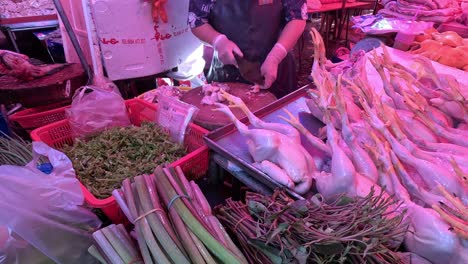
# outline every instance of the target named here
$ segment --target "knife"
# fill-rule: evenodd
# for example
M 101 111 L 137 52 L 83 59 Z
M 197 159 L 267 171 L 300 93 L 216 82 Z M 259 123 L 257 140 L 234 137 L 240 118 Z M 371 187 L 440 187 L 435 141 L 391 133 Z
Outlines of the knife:
M 263 85 L 264 83 L 264 78 L 262 75 L 260 70 L 261 66 L 259 62 L 253 62 L 248 60 L 241 57 L 236 54 L 234 54 L 237 62 L 239 71 L 242 77 L 246 80 L 254 84 Z

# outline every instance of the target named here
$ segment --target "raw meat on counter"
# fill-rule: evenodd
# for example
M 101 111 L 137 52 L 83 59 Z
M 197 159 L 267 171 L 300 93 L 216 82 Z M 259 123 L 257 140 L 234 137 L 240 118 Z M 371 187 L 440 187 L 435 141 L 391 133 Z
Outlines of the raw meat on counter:
M 418 54 L 445 65 L 460 69 L 468 72 L 468 39 L 464 39 L 455 32 L 451 31 L 440 33 L 434 30 L 435 31 L 429 31 L 425 34 L 416 38 L 415 44 L 411 49 L 410 53 L 414 54 Z
M 410 20 L 431 21 L 437 23 L 449 22 L 453 20 L 462 13 L 459 3 L 455 0 L 392 0 L 392 1 L 383 1 L 384 8 L 378 11 L 381 14 L 387 16 L 407 19 Z
M 70 64 L 37 65 L 33 65 L 30 61 L 29 57 L 25 55 L 5 50 L 0 50 L 0 76 L 5 75 L 12 76 L 20 80 L 28 81 L 52 74 L 61 70 Z
M 151 90 L 144 93 L 138 96 L 138 98 L 142 99 L 149 102 L 154 103 L 158 102 L 158 98 L 162 96 L 173 97 L 179 99 L 182 97 L 183 93 L 178 87 L 174 86 L 166 85 L 162 85 L 164 86 L 160 86 L 156 89 Z
M 215 104 L 216 103 L 225 101 L 225 98 L 222 96 L 221 91 L 229 91 L 229 86 L 224 84 L 218 83 L 212 82 L 214 83 L 203 85 L 202 88 L 202 92 L 204 95 L 201 102 L 202 104 L 211 105 Z
M 468 26 L 468 2 L 462 2 L 461 5 L 462 10 L 462 14 L 456 18 L 456 21 L 461 24 Z
M 464 13 L 462 14 L 456 18 L 456 21 L 461 24 L 468 26 L 468 13 Z M 467 9 L 468 11 L 468 8 Z

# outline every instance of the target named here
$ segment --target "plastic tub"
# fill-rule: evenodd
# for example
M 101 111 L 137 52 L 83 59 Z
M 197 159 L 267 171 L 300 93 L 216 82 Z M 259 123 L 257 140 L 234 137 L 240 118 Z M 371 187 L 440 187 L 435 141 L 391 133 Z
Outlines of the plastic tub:
M 202 137 L 209 132 L 203 128 L 191 123 L 188 128 L 184 141 L 188 154 L 168 166 L 173 167 L 180 166 L 188 180 L 195 180 L 203 176 L 208 169 L 208 157 L 209 151 L 204 142 Z M 52 147 L 60 149 L 65 145 L 69 145 L 73 144 L 74 140 L 68 118 L 34 130 L 31 134 L 32 141 L 42 141 Z M 98 199 L 83 185 L 81 185 L 82 190 L 86 203 L 89 207 L 101 209 L 106 216 L 115 224 L 126 223 L 127 219 L 112 196 L 104 199 Z M 142 121 L 152 121 L 156 118 L 157 105 L 149 103 L 140 99 L 131 99 L 126 101 L 126 104 L 130 119 L 133 125 L 140 125 Z

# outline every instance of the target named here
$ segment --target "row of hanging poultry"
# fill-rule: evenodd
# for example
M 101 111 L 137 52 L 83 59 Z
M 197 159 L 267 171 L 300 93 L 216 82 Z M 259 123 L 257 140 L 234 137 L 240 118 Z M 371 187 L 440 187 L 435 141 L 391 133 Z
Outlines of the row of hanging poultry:
M 230 116 L 240 133 L 246 137 L 248 148 L 256 166 L 275 181 L 302 194 L 307 194 L 313 185 L 324 198 L 331 198 L 343 192 L 351 196 L 366 196 L 373 187 L 399 199 L 402 203 L 400 210 L 406 210 L 405 222 L 410 224 L 404 243 L 405 249 L 433 263 L 468 263 L 468 213 L 466 204 L 468 200 L 468 107 L 467 103 L 468 87 L 453 76 L 438 74 L 429 60 L 423 57 L 414 57 L 414 67 L 408 68 L 393 60 L 384 46 L 379 55 L 375 50 L 366 55 L 363 51 L 356 53 L 347 61 L 332 65 L 325 57 L 325 48 L 320 34 L 315 29 L 312 33 L 314 45 L 314 62 L 311 74 L 317 89 L 308 91 L 311 97 L 307 104 L 312 115 L 326 124 L 319 134 L 313 134 L 302 125 L 297 118 L 287 111 L 288 118 L 282 117 L 289 125 L 264 122 L 254 116 L 240 99 L 224 93 L 227 100 L 244 110 L 254 128 L 250 129 L 235 118 L 226 105 L 218 104 L 219 110 Z M 368 59 L 383 83 L 381 88 L 368 80 Z M 303 134 L 315 149 L 312 154 L 304 149 L 300 141 L 299 133 Z

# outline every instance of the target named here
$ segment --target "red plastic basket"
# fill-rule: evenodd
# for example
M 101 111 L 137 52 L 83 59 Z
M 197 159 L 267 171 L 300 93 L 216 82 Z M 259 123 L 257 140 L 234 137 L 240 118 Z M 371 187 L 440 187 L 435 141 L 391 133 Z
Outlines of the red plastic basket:
M 180 159 L 170 164 L 170 167 L 180 166 L 186 176 L 190 180 L 195 180 L 203 176 L 208 169 L 208 165 L 209 161 L 208 157 L 209 151 L 204 142 L 202 137 L 209 132 L 203 128 L 191 123 L 187 131 L 184 144 L 187 148 L 188 154 Z M 31 137 L 33 141 L 41 141 L 54 148 L 61 149 L 65 145 L 69 145 L 73 144 L 74 140 L 68 118 L 36 129 L 31 132 Z M 81 185 L 86 204 L 91 207 L 101 209 L 106 216 L 114 223 L 125 223 L 127 219 L 112 196 L 104 199 L 98 199 L 83 185 Z M 138 99 L 131 99 L 126 101 L 127 108 L 131 121 L 133 125 L 140 125 L 142 121 L 152 121 L 156 118 L 157 105 Z
M 16 122 L 24 129 L 29 132 L 35 129 L 52 123 L 66 118 L 66 109 L 70 106 L 64 106 L 64 102 L 59 104 L 55 104 L 33 108 L 26 109 L 15 113 L 9 117 L 10 121 Z
M 342 2 L 342 0 L 321 0 L 320 2 L 323 4 L 328 4 Z

